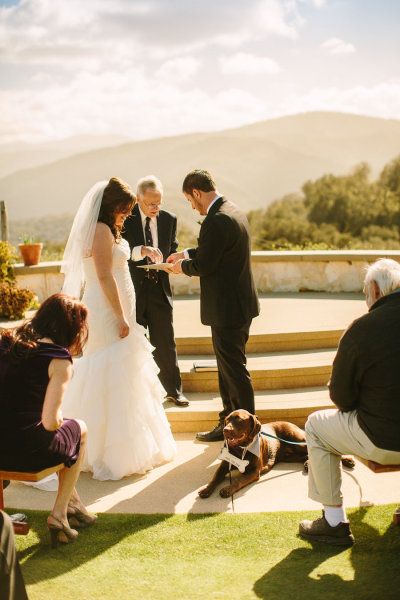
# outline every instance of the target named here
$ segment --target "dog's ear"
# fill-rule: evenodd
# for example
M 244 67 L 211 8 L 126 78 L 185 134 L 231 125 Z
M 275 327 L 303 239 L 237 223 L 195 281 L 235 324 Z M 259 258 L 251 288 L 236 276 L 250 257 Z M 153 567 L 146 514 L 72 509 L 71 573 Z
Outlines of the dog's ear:
M 261 428 L 261 423 L 258 418 L 257 415 L 251 415 L 252 421 L 252 429 L 250 435 L 253 438 L 260 432 Z

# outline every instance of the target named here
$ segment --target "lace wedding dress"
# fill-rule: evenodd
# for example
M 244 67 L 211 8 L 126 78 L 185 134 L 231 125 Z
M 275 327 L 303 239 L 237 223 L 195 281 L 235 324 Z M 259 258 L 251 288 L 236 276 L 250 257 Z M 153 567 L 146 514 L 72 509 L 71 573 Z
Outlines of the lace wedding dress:
M 164 462 L 172 460 L 176 454 L 176 448 L 162 404 L 165 393 L 157 377 L 158 370 L 152 355 L 152 347 L 145 336 L 145 329 L 137 324 L 135 316 L 135 293 L 128 266 L 130 251 L 128 242 L 122 238 L 113 248 L 113 262 L 112 271 L 116 281 L 125 316 L 130 324 L 130 334 L 125 338 L 119 339 L 115 315 L 102 290 L 97 276 L 93 258 L 84 258 L 85 290 L 82 300 L 88 307 L 89 338 L 82 357 L 75 361 L 73 378 L 68 386 L 62 408 L 65 418 L 79 418 L 86 422 L 88 429 L 88 444 L 83 470 L 92 470 L 94 479 L 105 480 L 115 480 L 134 473 L 142 473 Z

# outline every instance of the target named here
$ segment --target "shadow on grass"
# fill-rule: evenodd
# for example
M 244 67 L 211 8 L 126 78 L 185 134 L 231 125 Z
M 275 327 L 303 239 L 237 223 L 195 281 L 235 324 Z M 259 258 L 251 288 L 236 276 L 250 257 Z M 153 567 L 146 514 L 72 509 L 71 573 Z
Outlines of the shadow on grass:
M 287 557 L 262 576 L 254 585 L 253 589 L 257 597 L 267 600 L 275 600 L 293 597 L 293 600 L 336 600 L 344 598 L 348 600 L 375 600 L 380 597 L 389 600 L 397 600 L 400 596 L 400 573 L 398 567 L 398 561 L 400 549 L 400 530 L 391 524 L 382 536 L 373 526 L 363 522 L 369 508 L 360 508 L 350 518 L 351 527 L 357 543 L 350 550 L 322 544 L 312 544 L 312 547 L 303 547 L 292 550 Z M 334 561 L 331 573 L 318 573 L 318 567 L 323 570 L 322 564 L 343 552 L 349 552 L 351 565 L 355 571 L 350 580 L 334 572 Z
M 137 493 L 131 498 L 115 503 L 111 510 L 114 514 L 102 513 L 93 527 L 81 529 L 78 539 L 73 543 L 59 546 L 56 550 L 50 548 L 48 531 L 46 525 L 47 512 L 26 510 L 32 533 L 36 536 L 36 540 L 32 542 L 32 535 L 20 540 L 18 556 L 22 564 L 25 581 L 28 585 L 55 578 L 69 572 L 94 559 L 122 541 L 125 537 L 134 535 L 144 530 L 166 521 L 174 515 L 176 506 L 182 499 L 198 487 L 198 482 L 191 474 L 199 472 L 199 466 L 204 467 L 203 479 L 208 480 L 209 463 L 215 458 L 216 447 L 205 445 L 203 453 L 169 471 Z M 92 501 L 103 494 L 115 491 L 115 482 L 102 482 L 97 486 L 93 486 L 90 492 L 85 494 L 85 499 Z M 212 513 L 198 516 L 202 519 L 225 511 L 230 499 L 218 498 L 218 505 Z M 155 500 L 158 507 L 161 498 L 165 513 L 133 514 L 141 511 L 150 513 Z M 132 483 L 132 478 L 118 482 L 122 488 Z M 188 516 L 188 520 L 195 519 L 194 515 Z M 207 507 L 203 503 L 203 510 Z
M 94 559 L 120 542 L 126 537 L 162 523 L 172 516 L 167 514 L 143 515 L 100 515 L 96 524 L 92 527 L 80 530 L 80 535 L 74 543 L 64 545 L 60 544 L 57 549 L 51 549 L 49 542 L 49 535 L 45 524 L 47 513 L 27 511 L 32 532 L 39 538 L 33 545 L 29 537 L 25 538 L 26 545 L 18 553 L 18 557 L 21 562 L 25 581 L 28 585 L 55 578 L 69 572 Z

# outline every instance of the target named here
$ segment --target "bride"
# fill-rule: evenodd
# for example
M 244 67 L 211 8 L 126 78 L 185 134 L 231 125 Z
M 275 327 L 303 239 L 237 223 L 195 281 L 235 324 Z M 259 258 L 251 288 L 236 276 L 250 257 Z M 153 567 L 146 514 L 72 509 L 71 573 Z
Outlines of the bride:
M 130 256 L 129 244 L 120 236 L 124 221 L 131 211 L 137 199 L 125 182 L 113 177 L 109 180 L 96 183 L 85 196 L 75 217 L 65 251 L 62 270 L 65 274 L 63 292 L 78 298 L 84 285 L 83 301 L 89 309 L 89 338 L 83 356 L 76 361 L 72 380 L 67 390 L 64 402 L 64 412 L 71 417 L 84 419 L 88 427 L 88 441 L 84 469 L 92 471 L 94 478 L 99 480 L 118 479 L 134 473 L 143 473 L 157 465 L 173 459 L 176 454 L 176 448 L 162 404 L 165 393 L 158 379 L 157 368 L 152 355 L 152 347 L 146 338 L 144 328 L 137 324 L 135 317 L 135 294 L 127 262 Z

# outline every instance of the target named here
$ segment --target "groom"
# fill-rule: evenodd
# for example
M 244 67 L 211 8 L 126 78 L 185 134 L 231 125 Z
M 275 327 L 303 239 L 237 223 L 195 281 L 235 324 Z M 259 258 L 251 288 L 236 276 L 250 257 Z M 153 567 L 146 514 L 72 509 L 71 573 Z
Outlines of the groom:
M 123 235 L 130 245 L 131 255 L 129 266 L 136 293 L 136 314 L 137 322 L 149 330 L 150 343 L 155 347 L 153 355 L 159 369 L 159 379 L 167 393 L 166 400 L 172 401 L 178 406 L 188 406 L 189 402 L 182 393 L 181 377 L 177 357 L 173 326 L 173 311 L 172 294 L 168 274 L 164 271 L 145 270 L 136 267 L 150 263 L 164 262 L 170 254 L 176 251 L 178 244 L 176 237 L 177 220 L 175 215 L 160 209 L 163 191 L 161 182 L 155 176 L 148 176 L 139 180 L 137 187 L 137 202 L 131 214 L 125 222 Z
M 188 174 L 183 183 L 183 193 L 194 209 L 205 217 L 200 230 L 197 248 L 174 254 L 169 257 L 168 262 L 172 262 L 171 271 L 176 274 L 183 273 L 189 276 L 199 276 L 201 290 L 200 303 L 202 324 L 211 325 L 212 340 L 218 367 L 219 386 L 224 409 L 219 413 L 219 423 L 212 431 L 198 433 L 196 438 L 202 441 L 217 441 L 223 439 L 224 418 L 235 409 L 243 408 L 254 414 L 254 393 L 249 373 L 246 367 L 245 348 L 252 319 L 259 314 L 259 304 L 252 275 L 250 262 L 251 254 L 249 228 L 247 219 L 237 206 L 220 195 L 210 174 L 203 170 L 195 170 Z

